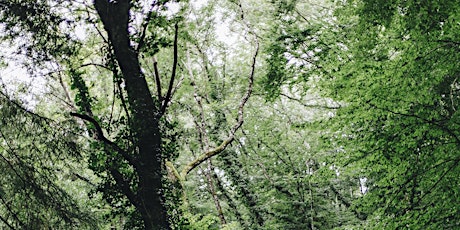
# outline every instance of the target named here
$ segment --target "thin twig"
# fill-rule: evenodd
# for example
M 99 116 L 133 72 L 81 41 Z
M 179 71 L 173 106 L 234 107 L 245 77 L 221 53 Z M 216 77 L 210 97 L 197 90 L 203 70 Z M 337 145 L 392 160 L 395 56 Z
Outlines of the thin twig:
M 341 107 L 340 105 L 334 106 L 325 105 L 313 104 L 308 104 L 304 103 L 301 99 L 293 97 L 289 95 L 282 93 L 280 93 L 280 95 L 285 97 L 289 99 L 297 102 L 303 106 L 309 108 L 329 109 L 340 109 Z
M 102 64 L 96 63 L 86 63 L 81 65 L 80 64 L 79 68 L 87 67 L 88 66 L 92 66 L 104 68 L 104 69 L 112 71 L 111 70 L 108 66 Z

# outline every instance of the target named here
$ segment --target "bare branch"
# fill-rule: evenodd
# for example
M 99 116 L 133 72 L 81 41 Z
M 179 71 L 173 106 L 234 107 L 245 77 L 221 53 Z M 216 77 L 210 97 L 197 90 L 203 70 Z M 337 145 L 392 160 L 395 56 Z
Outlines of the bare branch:
M 161 110 L 161 114 L 164 114 L 168 105 L 168 104 L 171 99 L 171 95 L 174 83 L 175 75 L 176 77 L 176 72 L 178 61 L 178 25 L 176 22 L 175 27 L 175 31 L 173 48 L 174 50 L 173 58 L 173 62 L 172 71 L 167 93 L 164 99 L 163 104 Z
M 107 66 L 102 64 L 96 63 L 86 63 L 81 65 L 80 64 L 79 68 L 88 67 L 86 66 L 91 66 L 100 67 L 110 71 L 112 70 Z
M 157 88 L 158 101 L 159 100 L 161 104 L 163 100 L 163 99 L 161 91 L 161 84 L 160 77 L 158 69 L 157 61 L 155 57 L 153 57 L 153 62 L 154 70 L 155 80 Z
M 184 75 L 182 75 L 180 79 L 178 81 L 176 85 L 173 89 L 171 95 L 173 96 L 175 93 L 180 87 L 184 79 Z
M 305 21 L 310 24 L 312 23 L 296 8 L 294 8 L 294 11 Z

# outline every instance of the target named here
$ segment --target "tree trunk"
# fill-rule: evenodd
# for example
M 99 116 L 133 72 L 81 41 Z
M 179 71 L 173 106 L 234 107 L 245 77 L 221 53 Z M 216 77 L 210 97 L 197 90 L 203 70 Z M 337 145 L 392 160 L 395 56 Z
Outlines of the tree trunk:
M 139 179 L 138 189 L 135 195 L 135 201 L 133 204 L 141 215 L 146 229 L 169 229 L 169 224 L 167 218 L 166 210 L 163 204 L 161 191 L 162 185 L 162 174 L 161 137 L 159 127 L 159 123 L 160 111 L 153 99 L 142 72 L 140 66 L 138 55 L 130 43 L 128 28 L 130 9 L 130 1 L 126 0 L 113 1 L 103 0 L 95 0 L 94 3 L 96 9 L 108 34 L 108 39 L 114 50 L 116 59 L 121 69 L 126 86 L 130 111 L 132 114 L 131 129 L 135 137 L 137 147 L 136 164 L 134 166 Z

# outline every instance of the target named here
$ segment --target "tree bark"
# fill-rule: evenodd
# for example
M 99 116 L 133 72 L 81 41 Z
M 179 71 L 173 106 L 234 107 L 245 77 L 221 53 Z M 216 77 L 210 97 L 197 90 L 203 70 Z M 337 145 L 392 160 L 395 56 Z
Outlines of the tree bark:
M 132 116 L 130 127 L 135 137 L 137 148 L 135 169 L 139 178 L 139 182 L 134 205 L 141 215 L 144 222 L 145 229 L 169 229 L 166 210 L 163 203 L 161 191 L 162 185 L 162 173 L 161 138 L 159 124 L 160 112 L 152 96 L 142 72 L 140 66 L 138 54 L 130 43 L 128 28 L 131 3 L 127 0 L 110 1 L 106 0 L 94 0 L 94 5 L 108 34 L 108 39 L 112 46 L 118 63 L 122 72 L 126 87 L 130 112 Z

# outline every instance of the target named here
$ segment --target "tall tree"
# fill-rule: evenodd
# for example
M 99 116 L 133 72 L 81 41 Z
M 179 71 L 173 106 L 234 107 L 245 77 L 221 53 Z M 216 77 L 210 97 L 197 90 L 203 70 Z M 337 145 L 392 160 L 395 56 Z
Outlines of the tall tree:
M 128 30 L 132 4 L 134 4 L 130 1 L 117 1 L 95 0 L 94 5 L 108 34 L 107 38 L 114 51 L 115 58 L 120 68 L 126 87 L 129 108 L 132 118 L 130 128 L 137 151 L 134 157 L 127 155 L 126 153 L 120 152 L 136 171 L 138 179 L 137 191 L 133 192 L 123 177 L 114 168 L 112 174 L 117 184 L 130 201 L 137 209 L 141 213 L 145 229 L 165 229 L 169 228 L 166 210 L 163 205 L 161 192 L 163 169 L 161 139 L 161 135 L 159 125 L 159 120 L 167 105 L 170 99 L 170 89 L 162 103 L 155 102 L 151 94 L 141 68 L 139 61 L 139 55 L 131 41 Z M 174 46 L 177 47 L 177 29 Z M 100 138 L 103 138 L 102 130 L 99 132 Z M 172 82 L 176 73 L 173 69 Z M 176 68 L 177 60 L 173 67 Z M 177 55 L 177 48 L 175 55 Z
M 177 90 L 178 84 L 180 44 L 185 44 L 190 35 L 180 30 L 186 27 L 178 13 L 172 10 L 175 6 L 183 10 L 187 8 L 187 2 L 163 1 L 119 1 L 97 0 L 91 2 L 63 1 L 32 2 L 25 1 L 0 1 L 1 15 L 0 22 L 4 25 L 6 38 L 18 47 L 18 55 L 23 54 L 25 63 L 30 64 L 30 72 L 36 73 L 36 69 L 44 70 L 53 66 L 58 66 L 56 71 L 49 74 L 51 78 L 58 81 L 53 86 L 61 86 L 60 92 L 52 95 L 61 97 L 77 122 L 84 122 L 90 149 L 87 158 L 89 166 L 102 180 L 98 187 L 98 191 L 103 193 L 103 198 L 119 212 L 128 216 L 127 222 L 134 227 L 149 229 L 169 229 L 175 227 L 170 225 L 171 211 L 168 215 L 166 196 L 168 190 L 165 186 L 165 160 L 175 160 L 177 148 L 172 119 L 167 116 L 168 110 L 173 103 L 173 95 Z M 230 125 L 225 138 L 207 145 L 196 157 L 179 168 L 182 173 L 178 173 L 174 166 L 170 168 L 179 180 L 183 181 L 187 174 L 204 162 L 223 151 L 235 138 L 235 134 L 244 121 L 243 110 L 251 94 L 258 51 L 258 46 L 255 34 L 251 34 L 254 49 L 249 57 L 249 69 L 243 90 L 236 101 L 235 108 L 237 121 Z M 169 57 L 160 56 L 163 60 L 160 65 L 170 65 L 162 70 L 155 57 L 163 47 L 169 51 Z M 150 76 L 146 74 L 145 69 L 153 69 Z M 107 87 L 113 87 L 113 92 L 108 91 Z M 78 34 L 85 30 L 83 38 Z M 165 76 L 160 70 L 169 74 Z M 72 91 L 67 90 L 69 84 Z

